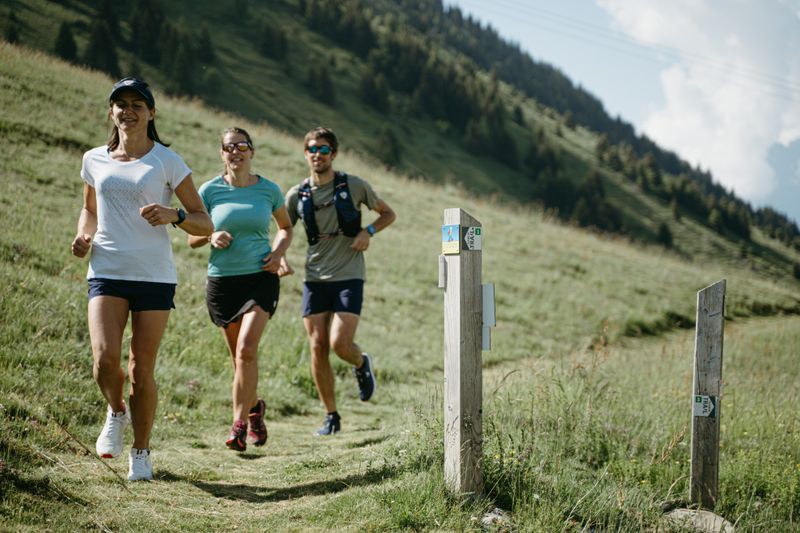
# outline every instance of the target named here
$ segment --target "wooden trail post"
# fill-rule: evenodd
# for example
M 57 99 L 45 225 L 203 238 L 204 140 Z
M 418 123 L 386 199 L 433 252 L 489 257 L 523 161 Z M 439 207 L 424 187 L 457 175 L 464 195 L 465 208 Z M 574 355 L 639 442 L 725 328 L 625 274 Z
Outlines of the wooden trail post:
M 719 448 L 719 438 L 721 411 L 724 309 L 726 281 L 722 280 L 697 292 L 696 338 L 695 349 L 692 406 L 692 434 L 690 488 L 690 501 L 712 511 L 718 498 Z
M 440 259 L 439 287 L 444 289 L 444 477 L 447 488 L 451 493 L 477 495 L 483 492 L 482 451 L 482 346 L 481 224 L 462 209 L 453 208 L 444 210 L 444 224 L 442 228 L 442 255 Z

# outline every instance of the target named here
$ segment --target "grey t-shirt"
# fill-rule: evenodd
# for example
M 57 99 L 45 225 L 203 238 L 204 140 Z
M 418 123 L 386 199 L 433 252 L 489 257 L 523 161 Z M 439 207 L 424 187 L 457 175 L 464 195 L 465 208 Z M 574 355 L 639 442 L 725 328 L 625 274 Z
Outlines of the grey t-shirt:
M 305 270 L 305 281 L 340 281 L 354 279 L 366 280 L 366 271 L 363 253 L 350 249 L 353 239 L 340 234 L 333 237 L 321 237 L 316 245 L 308 245 Z M 333 179 L 331 181 L 318 187 L 312 184 L 311 191 L 314 206 L 326 205 L 315 211 L 315 219 L 320 235 L 337 231 L 339 227 L 335 206 L 333 204 Z M 363 204 L 373 210 L 380 200 L 370 185 L 365 180 L 348 174 L 348 187 L 356 210 Z M 286 206 L 293 226 L 301 217 L 302 204 L 298 201 L 300 184 L 292 187 L 286 194 Z

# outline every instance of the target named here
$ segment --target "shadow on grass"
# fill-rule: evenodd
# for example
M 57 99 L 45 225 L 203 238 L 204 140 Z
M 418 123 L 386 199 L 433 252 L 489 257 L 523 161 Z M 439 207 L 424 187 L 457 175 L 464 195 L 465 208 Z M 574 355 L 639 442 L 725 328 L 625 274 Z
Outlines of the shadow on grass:
M 347 444 L 347 448 L 359 448 L 368 446 L 373 444 L 377 444 L 388 440 L 388 436 L 378 436 L 380 437 L 369 438 L 359 441 Z
M 306 496 L 312 496 L 336 493 L 354 487 L 377 484 L 398 475 L 398 468 L 385 465 L 379 468 L 371 469 L 364 473 L 352 475 L 337 479 L 320 481 L 279 488 L 263 487 L 239 484 L 216 483 L 194 480 L 190 481 L 194 486 L 218 498 L 255 503 L 272 502 L 298 498 Z

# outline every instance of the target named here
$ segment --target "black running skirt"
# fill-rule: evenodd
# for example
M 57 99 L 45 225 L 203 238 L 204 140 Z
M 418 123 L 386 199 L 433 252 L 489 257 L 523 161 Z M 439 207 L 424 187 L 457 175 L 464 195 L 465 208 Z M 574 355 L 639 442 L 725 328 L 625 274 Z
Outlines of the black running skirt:
M 254 305 L 258 305 L 273 317 L 278 304 L 280 288 L 279 277 L 273 273 L 262 271 L 257 273 L 244 275 L 217 277 L 208 277 L 206 285 L 206 302 L 211 320 L 216 326 L 224 327 L 237 320 Z

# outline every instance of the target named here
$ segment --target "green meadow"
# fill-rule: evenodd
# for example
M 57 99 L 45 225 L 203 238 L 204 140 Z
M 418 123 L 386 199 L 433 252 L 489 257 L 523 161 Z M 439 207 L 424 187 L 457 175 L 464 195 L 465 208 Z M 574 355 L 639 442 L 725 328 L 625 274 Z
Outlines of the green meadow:
M 267 404 L 270 439 L 265 447 L 237 454 L 223 446 L 229 425 L 231 366 L 222 336 L 208 319 L 203 293 L 207 249 L 190 250 L 182 231 L 170 229 L 179 273 L 178 300 L 160 350 L 156 373 L 160 398 L 152 442 L 155 479 L 152 483 L 126 483 L 127 460 L 98 460 L 92 451 L 106 408 L 91 375 L 91 357 L 86 320 L 86 263 L 68 253 L 81 205 L 80 161 L 83 151 L 104 143 L 108 132 L 106 99 L 112 79 L 3 42 L 0 48 L 0 272 L 0 531 L 481 531 L 481 516 L 496 506 L 507 512 L 507 521 L 487 529 L 506 531 L 682 531 L 662 519 L 663 510 L 688 500 L 694 320 L 696 291 L 721 279 L 727 280 L 720 467 L 720 499 L 715 511 L 744 531 L 790 531 L 800 529 L 800 318 L 800 282 L 762 262 L 740 261 L 735 249 L 682 222 L 677 229 L 691 254 L 667 251 L 565 226 L 539 210 L 484 197 L 453 183 L 435 185 L 399 175 L 344 149 L 337 166 L 369 180 L 398 214 L 397 222 L 371 242 L 364 310 L 357 341 L 374 356 L 379 385 L 373 402 L 360 402 L 347 365 L 335 365 L 343 433 L 328 439 L 312 437 L 323 415 L 308 369 L 309 354 L 299 313 L 302 275 L 283 279 L 281 303 L 260 346 L 259 391 Z M 460 206 L 483 224 L 483 282 L 496 284 L 497 321 L 491 351 L 483 352 L 485 494 L 473 500 L 447 494 L 443 482 L 442 382 L 443 378 L 442 292 L 436 286 L 443 209 Z M 223 127 L 238 125 L 250 130 L 256 145 L 255 170 L 287 189 L 305 176 L 301 139 L 251 121 L 156 92 L 159 134 L 190 164 L 197 186 L 219 173 L 218 136 Z M 288 259 L 301 271 L 306 238 L 298 225 Z M 800 256 L 753 231 L 756 244 L 797 262 Z

